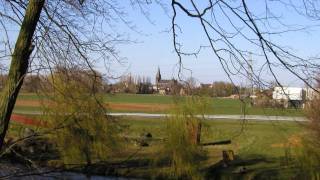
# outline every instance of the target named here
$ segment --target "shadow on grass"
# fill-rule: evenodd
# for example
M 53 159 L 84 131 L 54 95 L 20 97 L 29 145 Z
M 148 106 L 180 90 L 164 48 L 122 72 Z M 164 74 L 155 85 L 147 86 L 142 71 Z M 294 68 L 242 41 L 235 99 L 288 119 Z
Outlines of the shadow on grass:
M 233 161 L 226 165 L 221 161 L 218 163 L 205 170 L 206 175 L 206 179 L 219 179 L 223 180 L 244 179 L 242 180 L 263 179 L 304 179 L 309 176 L 307 173 L 303 173 L 300 168 L 299 169 L 293 159 L 289 161 L 283 157 L 277 158 L 264 157 L 257 155 L 252 155 L 245 158 L 238 157 Z M 282 162 L 286 160 L 286 163 Z
M 223 180 L 244 179 L 242 180 L 263 179 L 305 179 L 309 176 L 305 173 L 301 172 L 301 169 L 297 167 L 292 159 L 289 164 L 285 164 L 281 161 L 284 161 L 283 158 L 275 158 L 263 157 L 254 155 L 243 158 L 237 157 L 235 161 L 230 162 L 226 167 L 222 161 L 221 161 L 210 167 L 206 169 L 203 169 L 202 173 L 205 174 L 205 179 L 219 179 Z M 168 177 L 163 174 L 159 174 L 159 170 L 163 169 L 163 171 L 168 164 L 167 160 L 162 162 L 155 167 L 151 159 L 136 159 L 128 161 L 119 163 L 109 163 L 97 164 L 87 169 L 91 174 L 108 175 L 126 177 L 146 178 L 147 179 L 168 179 Z M 81 173 L 89 173 L 83 171 Z
M 298 179 L 296 180 L 305 179 L 313 179 L 307 173 L 303 173 L 300 168 L 297 167 L 293 160 L 288 164 L 283 164 L 281 158 L 273 158 L 257 156 L 250 156 L 243 158 L 237 158 L 226 166 L 221 161 L 206 169 L 203 169 L 203 174 L 205 174 L 205 179 L 233 180 L 234 179 L 240 180 L 265 179 Z M 129 178 L 160 179 L 168 179 L 169 177 L 163 174 L 159 174 L 159 171 L 167 166 L 169 162 L 164 161 L 155 167 L 152 159 L 140 158 L 132 159 L 126 161 L 112 162 L 101 162 L 87 166 L 79 166 L 78 168 L 66 169 L 62 169 L 62 171 L 68 171 L 88 175 L 97 175 Z
M 263 157 L 258 155 L 252 155 L 244 158 L 242 157 L 237 157 L 235 161 L 230 162 L 226 167 L 222 161 L 221 161 L 202 171 L 205 179 L 231 180 L 235 179 L 239 180 L 270 179 L 311 179 L 313 178 L 306 173 L 302 172 L 295 161 L 291 159 L 288 163 L 284 163 L 285 159 L 284 157 L 278 158 Z M 85 169 L 77 169 L 82 173 L 87 174 L 104 175 L 132 178 L 130 177 L 149 179 L 168 179 L 169 177 L 162 173 L 158 173 L 161 171 L 166 170 L 169 162 L 165 160 L 155 165 L 152 159 L 137 158 L 126 161 L 112 163 L 108 162 L 103 162 L 89 166 Z

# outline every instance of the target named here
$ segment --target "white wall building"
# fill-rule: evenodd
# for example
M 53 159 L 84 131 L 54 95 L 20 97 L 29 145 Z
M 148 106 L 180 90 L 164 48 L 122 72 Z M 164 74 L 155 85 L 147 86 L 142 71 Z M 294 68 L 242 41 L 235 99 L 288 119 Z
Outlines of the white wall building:
M 300 107 L 304 107 L 304 103 L 306 98 L 306 92 L 304 88 L 296 87 L 275 87 L 273 92 L 272 97 L 277 102 L 281 104 L 286 108 L 287 108 L 290 106 L 297 108 Z
M 273 99 L 276 100 L 290 100 L 303 101 L 305 98 L 305 92 L 303 88 L 295 87 L 275 87 L 273 93 Z
M 305 103 L 313 99 L 319 95 L 314 89 L 307 87 L 309 88 L 291 87 L 275 87 L 272 96 L 273 100 L 276 100 L 276 102 L 283 104 L 284 107 L 294 106 L 295 107 L 304 107 Z

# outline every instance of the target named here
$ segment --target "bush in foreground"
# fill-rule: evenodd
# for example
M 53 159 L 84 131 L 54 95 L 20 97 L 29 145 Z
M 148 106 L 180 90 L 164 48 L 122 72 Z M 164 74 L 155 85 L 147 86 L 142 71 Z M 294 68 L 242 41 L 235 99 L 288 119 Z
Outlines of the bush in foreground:
M 205 115 L 204 114 L 208 106 L 208 104 L 204 98 L 198 97 L 190 97 L 183 99 L 176 99 L 171 115 L 168 118 L 166 132 L 166 138 L 161 152 L 162 156 L 157 160 L 162 159 L 160 160 L 166 159 L 169 163 L 169 168 L 162 171 L 166 172 L 162 172 L 173 178 L 180 179 L 178 178 L 191 179 L 202 179 L 202 176 L 200 172 L 200 160 L 205 157 L 205 151 L 201 148 L 200 143 L 202 125 L 201 120 L 201 115 Z
M 312 179 L 320 179 L 320 107 L 320 96 L 315 96 L 314 99 L 309 102 L 308 103 L 306 107 L 306 115 L 309 120 L 307 125 L 306 127 L 306 131 L 303 139 L 303 143 L 302 150 L 299 157 L 302 169 L 303 172 L 308 175 Z
M 45 113 L 53 133 L 51 133 L 50 138 L 56 145 L 62 160 L 65 165 L 84 165 L 88 166 L 98 161 L 102 161 L 107 160 L 118 147 L 119 143 L 117 123 L 110 117 L 106 116 L 106 111 L 103 102 L 103 98 L 91 91 L 91 87 L 89 87 L 65 73 L 58 73 L 53 76 L 52 81 L 54 91 L 53 92 L 50 97 L 50 102 L 45 107 Z

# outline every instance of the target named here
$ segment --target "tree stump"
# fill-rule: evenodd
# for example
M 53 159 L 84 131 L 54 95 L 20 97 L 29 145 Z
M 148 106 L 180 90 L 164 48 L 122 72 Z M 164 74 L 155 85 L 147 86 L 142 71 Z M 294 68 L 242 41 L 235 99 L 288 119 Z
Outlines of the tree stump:
M 190 121 L 192 122 L 187 122 L 188 129 L 190 134 L 190 137 L 192 144 L 199 145 L 200 143 L 201 133 L 201 129 L 202 127 L 201 122 L 198 121 L 194 122 Z
M 224 166 L 226 166 L 230 163 L 229 162 L 234 160 L 234 154 L 233 150 L 223 150 L 222 153 Z

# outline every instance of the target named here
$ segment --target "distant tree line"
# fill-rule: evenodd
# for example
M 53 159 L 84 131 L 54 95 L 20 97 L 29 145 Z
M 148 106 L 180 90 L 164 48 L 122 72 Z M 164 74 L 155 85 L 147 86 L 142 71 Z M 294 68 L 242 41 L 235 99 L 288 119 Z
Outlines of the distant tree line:
M 21 88 L 22 92 L 30 93 L 45 92 L 49 93 L 56 90 L 53 86 L 54 82 L 53 77 L 56 76 L 63 78 L 67 82 L 75 79 L 84 86 L 92 92 L 105 92 L 106 82 L 103 78 L 102 74 L 96 71 L 79 69 L 80 68 L 75 68 L 55 67 L 51 75 L 43 74 L 29 74 L 24 78 L 24 82 Z M 6 81 L 7 81 L 8 75 L 6 74 L 0 74 L 0 89 L 2 90 Z
M 129 75 L 121 77 L 118 82 L 114 83 L 110 83 L 105 79 L 103 78 L 102 74 L 96 71 L 87 70 L 83 70 L 76 68 L 70 68 L 56 67 L 52 75 L 38 74 L 29 74 L 25 77 L 24 82 L 21 88 L 21 91 L 27 93 L 35 93 L 45 89 L 47 93 L 53 91 L 52 84 L 52 76 L 58 76 L 62 75 L 66 82 L 68 79 L 77 79 L 81 83 L 90 88 L 94 88 L 93 91 L 103 93 L 123 93 L 146 94 L 153 94 L 152 84 L 149 77 L 133 76 Z M 8 76 L 7 74 L 0 74 L 0 89 L 3 88 Z
M 239 91 L 243 91 L 243 88 L 238 87 L 233 84 L 228 82 L 218 81 L 216 82 L 211 83 L 213 84 L 201 84 L 199 88 L 196 91 L 197 94 L 206 95 L 212 97 L 227 97 L 235 94 L 239 94 Z
M 47 79 L 47 77 L 42 75 L 35 75 L 29 74 L 31 75 L 27 75 L 24 79 L 24 82 L 21 88 L 21 91 L 24 92 L 35 92 L 39 91 L 40 87 L 45 85 L 45 79 Z M 8 77 L 8 75 L 6 74 L 1 74 L 0 77 L 0 86 L 1 90 L 2 90 L 6 81 Z
M 103 78 L 102 74 L 96 71 L 94 73 L 90 70 L 87 71 L 74 68 L 70 68 L 66 69 L 61 67 L 56 67 L 53 74 L 67 74 L 64 72 L 68 71 L 68 76 L 78 79 L 78 81 L 88 86 L 93 86 L 90 88 L 95 88 L 94 92 L 107 93 L 121 93 L 144 94 L 151 94 L 156 93 L 155 91 L 150 77 L 129 75 L 121 76 L 118 81 L 114 83 L 110 83 L 105 79 Z M 181 88 L 185 92 L 181 95 L 188 95 L 195 94 L 208 96 L 213 97 L 227 97 L 247 90 L 228 82 L 218 81 L 211 84 L 202 84 L 199 86 L 194 85 L 192 86 L 188 86 L 182 83 L 177 83 L 176 87 L 171 87 L 173 88 L 172 92 L 175 94 L 181 94 Z M 52 91 L 50 79 L 52 75 L 30 74 L 25 77 L 25 79 L 21 89 L 22 92 L 35 93 L 42 89 L 46 89 L 47 93 L 48 92 Z M 7 78 L 7 74 L 0 74 L 0 89 L 2 89 L 5 82 Z M 92 81 L 96 81 L 94 87 Z
M 153 86 L 149 77 L 141 76 L 132 76 L 130 73 L 129 75 L 123 76 L 122 75 L 118 82 L 111 84 L 105 84 L 106 88 L 105 87 L 105 92 L 110 93 L 123 93 L 142 94 L 151 94 L 155 91 L 153 91 Z

